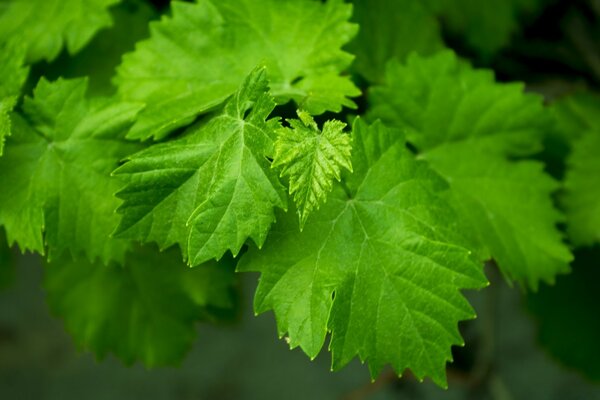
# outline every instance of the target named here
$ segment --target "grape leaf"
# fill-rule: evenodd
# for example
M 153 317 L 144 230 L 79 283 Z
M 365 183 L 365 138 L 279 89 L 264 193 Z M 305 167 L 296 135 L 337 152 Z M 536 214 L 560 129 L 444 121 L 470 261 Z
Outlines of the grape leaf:
M 310 357 L 316 357 L 323 345 L 328 331 L 332 333 L 330 345 L 334 369 L 341 368 L 357 355 L 368 364 L 374 378 L 388 362 L 400 374 L 409 367 L 420 380 L 429 375 L 438 385 L 445 386 L 445 364 L 451 357 L 450 346 L 463 343 L 456 325 L 461 320 L 473 318 L 475 314 L 459 290 L 483 287 L 486 283 L 481 266 L 472 261 L 467 250 L 453 243 L 451 230 L 456 217 L 438 195 L 447 185 L 421 161 L 416 161 L 406 148 L 402 135 L 377 123 L 369 127 L 359 119 L 353 127 L 353 175 L 343 175 L 342 182 L 346 189 L 336 185 L 327 202 L 306 224 L 303 232 L 299 232 L 297 219 L 290 213 L 280 215 L 263 250 L 251 249 L 241 258 L 238 271 L 258 271 L 262 273 L 255 299 L 255 311 L 274 310 L 281 336 L 287 333 L 290 347 L 300 346 Z
M 69 53 L 74 54 L 83 48 L 91 39 L 97 31 L 112 24 L 111 18 L 107 8 L 121 0 L 0 0 L 0 41 L 7 40 L 14 40 L 27 45 L 27 61 L 31 63 L 43 60 L 51 61 L 57 57 L 65 43 Z
M 425 6 L 421 0 L 402 0 L 398 1 L 380 0 L 353 0 L 354 12 L 352 20 L 359 24 L 360 28 L 356 38 L 348 45 L 348 50 L 357 56 L 353 68 L 371 83 L 383 83 L 385 76 L 385 65 L 390 59 L 395 58 L 403 61 L 412 51 L 427 55 L 442 48 L 443 44 L 439 29 L 439 24 L 434 14 Z
M 542 285 L 538 293 L 529 293 L 526 299 L 528 307 L 539 323 L 538 332 L 538 337 L 542 345 L 554 358 L 567 366 L 577 369 L 591 379 L 600 381 L 600 365 L 597 358 L 600 353 L 600 317 L 598 283 L 600 279 L 600 250 L 596 247 L 577 252 L 571 274 L 558 277 L 556 284 L 552 286 Z
M 15 106 L 22 87 L 26 80 L 29 70 L 28 68 L 23 66 L 25 55 L 25 49 L 21 44 L 12 41 L 6 42 L 0 41 L 0 156 L 2 155 L 4 144 L 6 137 L 10 135 L 11 129 L 11 121 L 10 114 Z
M 157 242 L 163 249 L 177 243 L 181 246 L 184 256 L 192 266 L 214 258 L 219 258 L 229 249 L 236 255 L 249 236 L 261 247 L 274 218 L 274 207 L 286 208 L 286 192 L 266 157 L 272 155 L 276 128 L 280 126 L 277 118 L 264 122 L 276 105 L 269 94 L 265 68 L 257 68 L 247 78 L 221 112 L 200 125 L 189 129 L 188 133 L 181 139 L 151 146 L 147 149 L 130 157 L 115 173 L 123 178 L 127 185 L 117 195 L 125 201 L 118 210 L 123 216 L 116 234 L 120 237 Z
M 98 358 L 103 358 L 109 353 L 113 353 L 129 365 L 140 359 L 148 367 L 179 363 L 192 344 L 196 336 L 195 323 L 200 320 L 213 319 L 211 308 L 225 309 L 233 306 L 232 290 L 234 264 L 229 260 L 220 263 L 212 262 L 194 269 L 186 268 L 175 251 L 160 253 L 146 249 L 129 254 L 124 265 L 78 262 L 67 259 L 59 259 L 46 265 L 44 285 L 50 307 L 54 313 L 64 319 L 66 328 L 80 347 L 94 352 Z
M 282 128 L 278 130 L 278 136 L 274 146 L 275 150 L 272 167 L 281 169 L 281 176 L 289 177 L 289 193 L 294 197 L 300 220 L 300 228 L 302 229 L 309 214 L 320 207 L 320 203 L 326 201 L 327 194 L 331 191 L 334 177 L 339 181 L 341 177 L 340 173 L 342 168 L 352 171 L 351 158 L 351 137 L 343 132 L 346 124 L 336 120 L 328 120 L 323 126 L 323 132 L 319 131 L 318 127 L 311 115 L 303 111 L 298 111 L 299 120 L 292 119 L 288 121 L 292 128 Z
M 532 154 L 541 148 L 541 141 L 551 121 L 539 96 L 522 93 L 522 85 L 495 83 L 489 71 L 475 70 L 461 62 L 451 52 L 444 52 L 430 58 L 410 57 L 405 65 L 393 63 L 389 66 L 386 86 L 374 87 L 371 93 L 371 118 L 381 118 L 391 125 L 407 130 L 409 139 L 439 174 L 445 177 L 451 188 L 449 195 L 457 205 L 461 219 L 468 221 L 473 232 L 472 248 L 494 258 L 506 276 L 536 289 L 539 279 L 551 282 L 556 274 L 566 272 L 572 257 L 555 225 L 563 218 L 554 208 L 550 196 L 557 186 L 538 163 L 509 161 L 508 157 Z
M 568 221 L 568 231 L 571 241 L 578 246 L 600 243 L 600 157 L 600 130 L 589 132 L 574 143 L 572 152 L 568 160 L 568 169 L 565 181 L 566 194 L 565 199 Z
M 558 187 L 558 183 L 543 171 L 543 164 L 533 161 L 511 162 L 495 155 L 480 151 L 465 143 L 443 145 L 425 154 L 425 158 L 450 184 L 455 206 L 461 218 L 465 219 L 473 231 L 474 246 L 485 249 L 486 258 L 493 257 L 503 272 L 509 279 L 526 284 L 530 287 L 536 289 L 540 280 L 552 282 L 556 274 L 569 272 L 568 266 L 573 257 L 562 243 L 562 236 L 555 227 L 557 223 L 563 221 L 562 215 L 553 207 L 551 195 Z
M 74 256 L 84 253 L 90 260 L 99 257 L 104 261 L 121 260 L 127 244 L 123 241 L 109 240 L 109 236 L 119 220 L 114 211 L 119 201 L 113 197 L 120 185 L 117 179 L 110 178 L 110 173 L 125 156 L 139 149 L 139 145 L 123 140 L 123 136 L 140 108 L 139 104 L 123 103 L 99 99 L 95 102 L 85 100 L 86 80 L 61 80 L 51 83 L 42 79 L 35 90 L 33 98 L 25 98 L 24 109 L 25 117 L 14 114 L 13 133 L 7 141 L 4 154 L 0 161 L 0 224 L 5 226 L 10 243 L 17 242 L 21 249 L 43 252 L 47 244 L 49 257 L 53 257 L 68 249 Z
M 187 125 L 198 115 L 214 108 L 235 91 L 250 70 L 261 62 L 269 68 L 272 91 L 280 104 L 292 99 L 313 115 L 328 111 L 340 111 L 342 106 L 354 107 L 354 103 L 347 98 L 361 94 L 349 78 L 339 74 L 352 62 L 352 56 L 339 48 L 356 34 L 357 26 L 348 22 L 352 7 L 339 0 L 321 2 L 309 0 L 266 0 L 259 3 L 252 0 L 198 0 L 195 4 L 175 1 L 171 3 L 172 16 L 151 25 L 151 38 L 138 44 L 135 52 L 125 56 L 116 78 L 121 94 L 128 99 L 147 103 L 147 107 L 131 131 L 130 138 L 146 139 L 152 137 L 160 139 L 176 128 Z

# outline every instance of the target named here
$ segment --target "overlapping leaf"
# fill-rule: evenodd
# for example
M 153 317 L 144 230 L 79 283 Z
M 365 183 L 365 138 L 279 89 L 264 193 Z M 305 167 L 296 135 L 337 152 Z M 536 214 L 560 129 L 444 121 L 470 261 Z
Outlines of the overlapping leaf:
M 299 110 L 300 121 L 294 119 L 288 120 L 292 128 L 282 128 L 278 130 L 278 137 L 275 143 L 275 151 L 272 166 L 281 169 L 281 176 L 289 177 L 289 192 L 294 197 L 300 220 L 300 228 L 302 229 L 310 213 L 319 208 L 320 204 L 326 200 L 327 194 L 331 191 L 334 178 L 340 181 L 342 168 L 352 171 L 351 160 L 351 137 L 343 132 L 346 124 L 336 120 L 330 120 L 324 123 L 322 133 L 313 118 L 307 113 Z
M 212 262 L 194 269 L 186 268 L 175 250 L 159 254 L 155 251 L 145 249 L 128 255 L 124 265 L 78 262 L 67 259 L 60 259 L 47 265 L 44 286 L 48 295 L 48 301 L 53 312 L 65 320 L 66 327 L 80 347 L 94 352 L 99 358 L 103 358 L 109 353 L 113 353 L 128 364 L 140 360 L 147 366 L 153 366 L 179 363 L 192 344 L 196 336 L 195 323 L 200 320 L 213 319 L 212 311 L 231 308 L 233 304 L 232 287 L 234 281 L 232 261 Z
M 111 25 L 112 21 L 107 9 L 121 0 L 0 0 L 0 43 L 4 40 L 15 40 L 27 46 L 27 61 L 32 62 L 43 60 L 51 61 L 56 58 L 65 44 L 70 54 L 74 54 L 84 47 L 98 30 Z
M 267 0 L 259 2 L 251 0 L 198 0 L 195 4 L 176 1 L 172 2 L 172 15 L 151 26 L 151 38 L 138 44 L 136 51 L 126 56 L 119 70 L 117 81 L 122 95 L 126 98 L 147 103 L 147 107 L 133 128 L 130 137 L 144 139 L 152 137 L 161 138 L 176 128 L 190 123 L 197 115 L 213 108 L 234 92 L 250 70 L 260 63 L 268 66 L 272 90 L 278 102 L 283 103 L 292 99 L 313 115 L 327 110 L 338 111 L 344 106 L 354 107 L 354 103 L 347 98 L 360 94 L 349 78 L 339 74 L 352 62 L 352 56 L 339 48 L 356 34 L 357 27 L 348 22 L 352 7 L 339 0 L 321 2 L 309 0 Z
M 10 114 L 15 106 L 22 87 L 28 75 L 28 68 L 24 67 L 25 49 L 22 45 L 13 41 L 2 42 L 0 39 L 0 156 L 2 156 L 5 138 L 10 135 L 11 127 L 11 121 Z
M 213 258 L 219 258 L 229 249 L 236 255 L 249 236 L 261 247 L 274 218 L 274 207 L 286 208 L 286 194 L 267 158 L 272 156 L 276 128 L 280 126 L 277 119 L 265 120 L 276 105 L 269 94 L 265 68 L 254 70 L 226 104 L 223 111 L 198 126 L 191 128 L 182 139 L 155 145 L 130 157 L 128 162 L 116 171 L 128 185 L 118 195 L 125 201 L 119 210 L 123 217 L 117 232 L 118 236 L 159 243 L 162 249 L 177 243 L 181 246 L 184 256 L 190 264 L 196 265 Z
M 108 238 L 119 220 L 114 211 L 119 201 L 112 196 L 119 187 L 118 181 L 109 175 L 123 158 L 140 147 L 122 139 L 141 106 L 137 104 L 117 102 L 99 99 L 94 102 L 85 100 L 86 80 L 70 80 L 61 80 L 51 83 L 41 80 L 32 98 L 26 98 L 24 105 L 24 116 L 14 114 L 13 133 L 6 142 L 4 155 L 0 159 L 0 224 L 4 225 L 10 243 L 17 242 L 21 249 L 43 252 L 47 246 L 50 257 L 67 250 L 76 255 L 83 253 L 90 259 L 99 258 L 104 261 L 122 259 L 126 246 L 124 242 Z
M 407 131 L 409 139 L 440 174 L 446 178 L 451 188 L 450 196 L 457 200 L 461 219 L 471 222 L 474 248 L 481 248 L 498 262 L 501 269 L 508 277 L 536 289 L 539 280 L 552 281 L 555 275 L 567 271 L 571 256 L 555 226 L 562 218 L 553 207 L 550 196 L 557 186 L 538 163 L 508 161 L 507 156 L 520 156 L 530 154 L 540 149 L 543 136 L 549 125 L 549 118 L 538 96 L 522 93 L 522 85 L 494 83 L 492 74 L 487 71 L 475 70 L 458 60 L 452 53 L 445 52 L 430 58 L 410 57 L 405 66 L 394 62 L 389 67 L 386 86 L 373 88 L 372 92 L 370 118 L 381 118 L 391 125 L 401 127 Z
M 450 346 L 463 343 L 457 328 L 458 321 L 474 317 L 474 312 L 459 290 L 482 287 L 486 282 L 479 265 L 471 260 L 468 251 L 454 244 L 452 229 L 457 218 L 437 194 L 446 188 L 444 182 L 422 162 L 416 161 L 406 148 L 401 133 L 385 129 L 379 122 L 370 127 L 358 119 L 353 130 L 353 164 L 355 172 L 342 178 L 345 191 L 337 184 L 326 203 L 307 221 L 303 232 L 298 231 L 298 221 L 292 213 L 281 214 L 263 250 L 252 249 L 242 257 L 239 271 L 260 271 L 262 275 L 255 299 L 255 311 L 262 312 L 272 309 L 277 319 L 280 335 L 287 334 L 291 347 L 299 346 L 311 357 L 315 357 L 323 346 L 327 332 L 331 332 L 331 349 L 334 369 L 341 368 L 357 355 L 364 361 L 368 361 L 372 376 L 376 376 L 388 362 L 400 374 L 409 367 L 420 380 L 427 375 L 440 385 L 445 385 L 445 363 L 451 359 Z

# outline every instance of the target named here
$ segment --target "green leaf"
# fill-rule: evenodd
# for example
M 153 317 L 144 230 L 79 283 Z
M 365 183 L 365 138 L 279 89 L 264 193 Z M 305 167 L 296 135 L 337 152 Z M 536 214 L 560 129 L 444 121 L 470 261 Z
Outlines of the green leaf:
M 402 61 L 412 52 L 427 55 L 442 48 L 443 44 L 437 19 L 421 0 L 353 0 L 354 12 L 352 20 L 360 26 L 358 34 L 348 47 L 349 51 L 357 56 L 352 67 L 370 82 L 382 83 L 385 78 L 385 65 L 391 59 L 395 58 Z
M 423 161 L 416 161 L 406 148 L 402 135 L 377 123 L 368 128 L 359 118 L 353 128 L 353 164 L 355 172 L 342 178 L 346 191 L 337 184 L 327 202 L 306 224 L 303 232 L 299 232 L 297 219 L 290 213 L 280 215 L 264 248 L 260 251 L 254 248 L 244 255 L 238 267 L 239 271 L 258 271 L 262 273 L 255 299 L 255 310 L 260 313 L 271 309 L 275 312 L 280 336 L 287 334 L 290 347 L 300 346 L 312 359 L 320 352 L 329 331 L 334 370 L 341 368 L 357 355 L 368 364 L 374 378 L 388 362 L 400 374 L 409 367 L 419 380 L 429 375 L 438 385 L 445 386 L 445 364 L 451 357 L 450 346 L 463 343 L 457 328 L 458 321 L 474 317 L 474 312 L 460 291 L 469 288 L 480 288 L 486 284 L 481 266 L 472 261 L 467 250 L 455 244 L 453 227 L 457 218 L 438 194 L 447 186 Z
M 232 290 L 234 264 L 229 260 L 219 263 L 213 262 L 194 269 L 186 268 L 175 251 L 159 253 L 145 249 L 128 255 L 125 265 L 78 262 L 70 260 L 57 260 L 47 265 L 44 285 L 50 307 L 54 313 L 64 319 L 66 327 L 80 348 L 93 351 L 99 358 L 103 358 L 109 353 L 113 353 L 127 364 L 131 364 L 139 360 L 149 367 L 179 363 L 191 346 L 196 336 L 196 322 L 200 320 L 213 319 L 211 308 L 229 308 L 233 306 Z
M 112 24 L 111 18 L 107 8 L 121 0 L 0 0 L 0 42 L 4 40 L 14 40 L 27 45 L 27 61 L 31 63 L 43 60 L 50 61 L 56 58 L 65 44 L 70 54 L 74 54 L 83 48 L 91 39 L 97 31 Z
M 29 69 L 23 66 L 25 55 L 25 48 L 20 44 L 12 41 L 3 43 L 0 39 L 0 156 L 2 156 L 5 139 L 11 132 L 11 120 L 10 115 L 17 102 L 19 95 L 20 97 L 21 88 L 26 81 Z
M 0 160 L 0 224 L 5 226 L 9 243 L 17 242 L 21 249 L 44 253 L 46 247 L 51 258 L 68 249 L 75 257 L 82 253 L 91 259 L 98 257 L 105 262 L 122 258 L 128 243 L 108 238 L 119 220 L 114 211 L 120 202 L 112 196 L 120 186 L 118 180 L 110 177 L 110 173 L 125 156 L 137 150 L 141 146 L 124 141 L 123 136 L 140 108 L 139 104 L 123 103 L 99 99 L 93 103 L 85 99 L 86 80 L 60 80 L 50 84 L 42 78 L 32 97 L 24 99 L 24 117 L 14 114 L 13 134 L 6 143 L 5 154 Z
M 551 282 L 556 274 L 567 272 L 572 257 L 555 225 L 563 218 L 554 208 L 550 195 L 558 187 L 538 163 L 513 161 L 513 156 L 528 155 L 540 150 L 542 139 L 551 122 L 539 96 L 523 93 L 522 84 L 497 84 L 489 71 L 475 70 L 461 62 L 451 52 L 444 52 L 429 58 L 411 56 L 405 65 L 390 63 L 386 85 L 372 89 L 370 118 L 381 118 L 389 124 L 406 130 L 410 141 L 450 185 L 449 197 L 456 205 L 461 219 L 469 223 L 467 229 L 473 232 L 471 247 L 483 257 L 493 257 L 506 276 L 535 289 L 540 279 Z
M 151 25 L 151 38 L 138 44 L 135 52 L 125 56 L 116 80 L 122 95 L 128 99 L 147 103 L 147 107 L 130 133 L 131 139 L 163 138 L 170 132 L 193 121 L 196 116 L 214 108 L 235 91 L 252 68 L 262 62 L 269 69 L 272 91 L 279 103 L 293 100 L 313 115 L 328 111 L 340 111 L 342 106 L 355 107 L 354 103 L 347 98 L 361 94 L 349 78 L 339 74 L 352 62 L 352 56 L 339 49 L 356 34 L 357 26 L 348 22 L 352 7 L 339 0 L 330 0 L 326 2 L 307 0 L 266 0 L 259 3 L 252 0 L 198 0 L 197 3 L 171 2 L 172 16 Z
M 421 151 L 426 151 L 445 143 L 463 141 L 493 153 L 516 155 L 530 155 L 540 150 L 544 133 L 552 123 L 544 109 L 542 96 L 523 93 L 523 83 L 495 83 L 492 71 L 472 68 L 450 51 L 444 51 L 430 57 L 412 56 L 403 64 L 393 61 L 388 64 L 386 85 L 374 87 L 370 92 L 369 102 L 370 110 L 368 115 L 372 119 L 380 118 L 388 125 L 401 127 L 407 131 L 408 140 Z
M 281 170 L 281 176 L 289 177 L 289 193 L 293 195 L 300 220 L 300 228 L 302 229 L 310 213 L 319 208 L 320 204 L 326 201 L 327 195 L 332 189 L 333 179 L 340 181 L 342 167 L 352 172 L 351 157 L 351 137 L 343 132 L 346 124 L 336 120 L 328 120 L 323 126 L 323 132 L 319 131 L 318 126 L 311 115 L 303 111 L 298 111 L 299 120 L 292 119 L 287 121 L 292 128 L 280 128 L 278 132 L 272 166 Z
M 578 246 L 590 245 L 594 243 L 600 243 L 600 130 L 589 132 L 574 143 L 572 152 L 568 160 L 568 168 L 565 183 L 566 194 L 565 199 L 568 221 L 568 231 L 571 241 Z
M 597 358 L 600 353 L 600 316 L 598 284 L 600 280 L 600 270 L 597 263 L 600 258 L 599 247 L 576 253 L 572 274 L 565 276 L 560 276 L 554 286 L 542 285 L 538 293 L 530 293 L 527 297 L 527 304 L 539 324 L 537 331 L 539 340 L 544 348 L 551 354 L 552 358 L 571 368 L 577 369 L 590 379 L 600 382 L 600 365 Z
M 130 158 L 116 173 L 128 184 L 117 195 L 125 201 L 118 211 L 124 216 L 117 231 L 117 236 L 146 241 L 155 241 L 163 249 L 176 243 L 181 246 L 184 256 L 192 266 L 214 258 L 218 259 L 229 249 L 236 255 L 249 236 L 261 247 L 275 218 L 274 207 L 286 208 L 286 193 L 275 172 L 270 166 L 267 156 L 272 157 L 276 128 L 280 126 L 277 118 L 264 122 L 276 105 L 269 94 L 265 68 L 258 68 L 251 73 L 240 88 L 226 104 L 223 111 L 196 127 L 192 127 L 182 139 L 154 145 Z
M 481 151 L 467 144 L 460 143 L 453 145 L 445 145 L 426 153 L 425 157 L 438 172 L 449 182 L 454 203 L 459 215 L 473 231 L 474 248 L 482 247 L 488 257 L 493 257 L 507 278 L 536 289 L 540 280 L 552 282 L 556 274 L 568 272 L 572 256 L 567 247 L 562 244 L 562 236 L 556 228 L 556 224 L 563 221 L 563 216 L 553 207 L 551 195 L 558 187 L 558 183 L 543 171 L 543 164 L 533 161 L 511 162 L 496 155 Z

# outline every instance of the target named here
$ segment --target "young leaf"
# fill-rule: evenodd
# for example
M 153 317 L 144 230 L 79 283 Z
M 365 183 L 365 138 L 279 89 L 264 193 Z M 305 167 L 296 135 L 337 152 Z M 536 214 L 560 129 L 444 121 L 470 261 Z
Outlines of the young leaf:
M 286 334 L 291 347 L 300 346 L 312 359 L 320 352 L 328 331 L 332 333 L 330 345 L 334 369 L 342 368 L 356 355 L 368 362 L 372 377 L 376 377 L 386 363 L 390 363 L 399 374 L 409 367 L 420 380 L 429 375 L 438 385 L 445 386 L 445 364 L 451 357 L 450 346 L 463 343 L 457 328 L 458 321 L 474 317 L 473 309 L 459 291 L 468 288 L 480 288 L 486 284 L 481 266 L 472 261 L 467 250 L 454 244 L 452 230 L 456 217 L 438 194 L 447 186 L 421 161 L 416 161 L 406 148 L 401 134 L 376 123 L 369 128 L 359 118 L 353 128 L 353 174 L 342 177 L 346 190 L 336 185 L 327 202 L 306 224 L 303 232 L 299 232 L 297 220 L 291 213 L 282 214 L 270 234 L 270 239 L 262 250 L 252 249 L 244 255 L 238 267 L 239 271 L 258 271 L 262 273 L 255 299 L 255 310 L 260 313 L 271 309 L 275 312 L 280 336 Z
M 128 255 L 124 265 L 78 262 L 69 259 L 57 260 L 47 265 L 44 284 L 50 307 L 54 313 L 64 319 L 66 328 L 80 347 L 94 352 L 98 358 L 103 358 L 109 353 L 113 353 L 127 364 L 131 364 L 140 359 L 148 367 L 179 363 L 191 346 L 196 336 L 195 322 L 205 319 L 212 319 L 211 308 L 225 309 L 233 307 L 232 286 L 234 281 L 233 264 L 230 260 L 220 263 L 212 262 L 192 270 L 185 267 L 175 251 L 159 253 L 145 249 Z
M 102 261 L 121 260 L 128 244 L 122 241 L 108 239 L 118 221 L 114 211 L 119 202 L 113 196 L 121 184 L 115 179 L 110 177 L 110 173 L 125 156 L 137 150 L 140 146 L 123 140 L 123 136 L 141 107 L 137 104 L 100 100 L 93 103 L 85 99 L 86 80 L 61 80 L 51 83 L 42 79 L 35 90 L 33 98 L 25 98 L 24 117 L 14 114 L 13 133 L 7 141 L 4 154 L 0 160 L 0 224 L 5 226 L 9 243 L 17 242 L 21 249 L 43 252 L 47 246 L 50 258 L 68 249 L 75 256 L 84 253 L 90 260 L 99 257 Z
M 324 2 L 308 0 L 266 0 L 259 2 L 251 0 L 198 0 L 195 4 L 172 1 L 172 16 L 151 25 L 151 38 L 138 44 L 135 52 L 125 56 L 116 80 L 122 95 L 128 99 L 147 103 L 147 107 L 130 133 L 130 138 L 145 139 L 152 137 L 160 139 L 176 128 L 187 125 L 198 115 L 217 106 L 235 91 L 250 70 L 261 62 L 269 68 L 272 92 L 279 104 L 293 100 L 313 115 L 328 111 L 340 111 L 342 106 L 355 107 L 349 98 L 360 93 L 348 77 L 339 75 L 352 61 L 352 56 L 340 49 L 356 34 L 357 26 L 348 22 L 352 7 L 338 0 Z
M 341 168 L 352 171 L 351 158 L 351 137 L 343 132 L 346 124 L 336 120 L 332 120 L 325 122 L 322 133 L 311 115 L 303 111 L 298 111 L 299 120 L 292 119 L 288 121 L 292 128 L 282 128 L 278 130 L 278 137 L 275 143 L 275 153 L 273 159 L 272 167 L 281 168 L 281 176 L 289 177 L 289 193 L 293 195 L 300 220 L 300 229 L 302 229 L 309 214 L 320 207 L 320 203 L 326 201 L 327 194 L 331 191 L 334 177 L 339 181 Z
M 506 276 L 536 289 L 539 280 L 552 281 L 556 274 L 566 272 L 572 257 L 555 225 L 563 218 L 553 207 L 550 195 L 558 187 L 537 163 L 509 161 L 507 156 L 521 156 L 531 154 L 541 148 L 541 140 L 551 122 L 539 96 L 523 94 L 521 85 L 495 83 L 489 71 L 474 70 L 460 61 L 449 51 L 429 58 L 410 57 L 405 66 L 393 62 L 389 67 L 386 85 L 374 88 L 372 92 L 370 118 L 382 118 L 390 124 L 406 129 L 410 140 L 431 163 L 432 167 L 447 180 L 451 188 L 449 195 L 456 201 L 461 219 L 469 222 L 474 233 L 473 248 L 482 248 L 483 252 L 494 258 Z
M 261 247 L 274 218 L 274 207 L 286 208 L 286 193 L 275 172 L 270 166 L 267 156 L 272 157 L 275 129 L 280 126 L 277 118 L 264 122 L 276 105 L 269 94 L 265 68 L 258 68 L 251 73 L 238 90 L 227 102 L 223 111 L 188 132 L 182 139 L 155 145 L 133 156 L 115 172 L 128 184 L 117 195 L 125 201 L 118 211 L 124 216 L 117 230 L 117 236 L 147 241 L 155 241 L 163 249 L 176 243 L 181 246 L 184 256 L 192 266 L 214 258 L 219 259 L 228 249 L 237 254 L 249 236 Z
M 10 135 L 11 129 L 11 121 L 10 114 L 15 106 L 22 87 L 28 75 L 29 69 L 23 66 L 25 57 L 25 49 L 21 44 L 14 42 L 2 42 L 0 39 L 0 156 L 2 155 L 4 144 L 6 137 Z
M 2 1 L 3 5 L 0 9 L 0 42 L 7 40 L 14 40 L 27 45 L 27 61 L 31 63 L 43 60 L 51 61 L 57 57 L 65 42 L 69 53 L 74 54 L 86 45 L 97 31 L 104 27 L 110 26 L 112 22 L 107 8 L 121 0 L 12 0 L 10 1 Z

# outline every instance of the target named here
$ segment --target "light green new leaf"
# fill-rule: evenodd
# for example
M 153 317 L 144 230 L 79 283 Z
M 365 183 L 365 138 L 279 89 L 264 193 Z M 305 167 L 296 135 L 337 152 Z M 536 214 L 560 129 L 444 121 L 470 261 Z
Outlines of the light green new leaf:
M 371 83 L 383 83 L 385 76 L 385 65 L 391 59 L 395 58 L 402 61 L 412 52 L 427 55 L 442 48 L 443 44 L 437 19 L 433 13 L 424 5 L 422 0 L 353 0 L 354 11 L 352 20 L 360 26 L 359 32 L 353 41 L 349 44 L 348 49 L 351 53 L 357 55 L 352 67 Z
M 401 133 L 384 128 L 379 122 L 370 127 L 358 119 L 353 131 L 353 165 L 356 172 L 342 176 L 346 191 L 336 185 L 327 202 L 306 224 L 303 232 L 298 231 L 298 221 L 292 213 L 282 214 L 263 250 L 251 249 L 243 257 L 238 267 L 239 271 L 260 271 L 262 275 L 255 299 L 255 310 L 260 313 L 271 309 L 275 312 L 280 336 L 286 334 L 291 347 L 299 346 L 312 358 L 318 354 L 324 343 L 327 332 L 331 332 L 331 349 L 334 369 L 341 368 L 357 355 L 368 364 L 374 378 L 388 362 L 400 374 L 409 367 L 420 380 L 429 375 L 438 385 L 445 386 L 445 364 L 451 357 L 451 346 L 463 343 L 457 327 L 458 321 L 475 317 L 474 313 L 460 289 L 483 287 L 486 283 L 481 266 L 471 260 L 469 252 L 456 244 L 452 230 L 457 218 L 438 194 L 447 186 L 423 161 L 416 161 L 406 148 Z
M 354 107 L 354 103 L 347 98 L 361 94 L 349 78 L 339 74 L 352 62 L 352 56 L 340 48 L 356 34 L 357 26 L 348 22 L 352 7 L 339 0 L 323 2 L 311 0 L 198 0 L 195 4 L 172 1 L 172 15 L 151 26 L 151 38 L 138 44 L 135 52 L 125 56 L 115 79 L 124 98 L 147 103 L 147 107 L 130 133 L 131 138 L 162 138 L 176 128 L 189 124 L 198 115 L 217 106 L 236 90 L 251 69 L 260 63 L 268 67 L 272 91 L 278 103 L 285 103 L 291 99 L 313 115 L 328 111 L 340 111 L 342 106 Z
M 3 43 L 0 39 L 0 156 L 2 155 L 5 138 L 10 135 L 11 129 L 11 121 L 10 114 L 17 102 L 21 89 L 27 78 L 29 69 L 23 66 L 25 57 L 25 49 L 21 44 L 12 41 Z
M 342 168 L 352 171 L 351 158 L 351 137 L 343 132 L 346 124 L 336 120 L 328 120 L 323 126 L 323 132 L 319 131 L 318 127 L 311 115 L 303 111 L 298 111 L 299 120 L 292 119 L 288 121 L 292 128 L 282 128 L 278 130 L 278 137 L 275 143 L 275 150 L 272 167 L 281 169 L 281 176 L 289 177 L 289 193 L 293 195 L 300 220 L 300 229 L 302 229 L 310 213 L 319 208 L 320 204 L 326 200 L 327 194 L 331 191 L 334 178 L 340 181 Z
M 115 172 L 128 184 L 117 195 L 125 201 L 118 211 L 124 216 L 117 231 L 117 236 L 146 241 L 153 241 L 165 248 L 177 243 L 181 246 L 184 256 L 192 266 L 214 258 L 219 259 L 228 249 L 237 254 L 249 236 L 261 247 L 274 218 L 274 207 L 286 208 L 286 192 L 266 157 L 272 157 L 276 128 L 280 126 L 277 118 L 264 122 L 276 105 L 269 94 L 265 68 L 260 68 L 253 71 L 234 95 L 226 104 L 223 111 L 200 125 L 192 128 L 182 139 L 155 145 L 133 156 Z
M 5 226 L 9 243 L 17 242 L 21 249 L 44 253 L 47 247 L 50 258 L 68 249 L 75 257 L 83 253 L 90 259 L 98 257 L 103 261 L 121 260 L 127 246 L 126 242 L 108 239 L 119 219 L 114 211 L 119 202 L 113 196 L 120 186 L 118 180 L 110 177 L 110 173 L 125 156 L 139 149 L 139 145 L 124 141 L 123 136 L 141 107 L 137 104 L 123 103 L 99 99 L 95 102 L 86 101 L 85 94 L 87 84 L 85 80 L 60 80 L 50 84 L 42 78 L 32 98 L 26 98 L 23 108 L 25 116 L 14 114 L 13 133 L 6 142 L 4 155 L 0 159 L 0 223 Z
M 400 127 L 407 131 L 409 139 L 439 174 L 445 177 L 451 188 L 449 196 L 457 205 L 461 220 L 468 221 L 473 232 L 472 247 L 485 256 L 494 258 L 506 276 L 536 289 L 539 280 L 552 281 L 556 274 L 566 272 L 572 257 L 555 225 L 563 218 L 554 208 L 550 196 L 557 186 L 539 164 L 509 161 L 508 156 L 521 156 L 531 154 L 540 149 L 542 139 L 549 127 L 551 120 L 539 96 L 523 94 L 522 85 L 496 83 L 488 71 L 475 70 L 460 61 L 449 51 L 429 58 L 410 57 L 405 65 L 393 63 L 389 66 L 386 86 L 374 87 L 371 93 L 371 105 L 370 118 L 382 118 L 390 125 Z
M 27 61 L 32 63 L 43 60 L 50 61 L 56 58 L 65 44 L 70 54 L 74 54 L 86 45 L 97 31 L 104 27 L 110 26 L 112 22 L 107 8 L 121 0 L 0 0 L 0 42 L 6 40 L 14 40 L 24 44 L 27 48 Z
M 565 183 L 566 192 L 565 203 L 567 211 L 569 237 L 574 244 L 579 246 L 600 243 L 600 130 L 587 132 L 585 136 L 575 142 L 568 163 L 568 168 Z
M 113 353 L 129 365 L 139 360 L 149 367 L 179 363 L 191 346 L 196 337 L 196 321 L 215 318 L 211 315 L 212 309 L 225 309 L 233 307 L 232 286 L 234 279 L 232 260 L 219 263 L 213 262 L 194 269 L 186 268 L 176 251 L 172 251 L 159 254 L 155 251 L 144 249 L 129 254 L 124 265 L 78 262 L 67 259 L 59 259 L 47 265 L 44 284 L 49 304 L 54 314 L 64 319 L 66 328 L 80 348 L 94 352 L 98 358 L 103 358 L 109 353 Z

